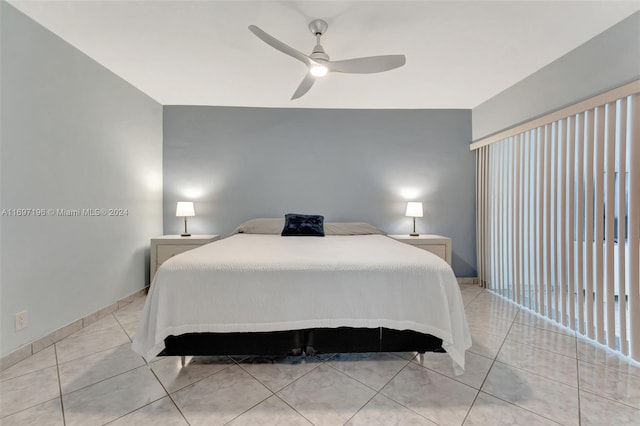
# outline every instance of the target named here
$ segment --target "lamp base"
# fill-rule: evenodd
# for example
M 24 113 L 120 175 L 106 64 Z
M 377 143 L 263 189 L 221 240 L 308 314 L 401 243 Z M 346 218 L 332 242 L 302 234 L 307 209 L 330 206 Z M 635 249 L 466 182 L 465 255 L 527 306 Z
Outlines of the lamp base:
M 188 237 L 192 235 L 189 233 L 183 233 L 182 232 L 181 237 Z
M 419 236 L 419 234 L 415 232 L 413 232 L 408 235 L 412 236 Z

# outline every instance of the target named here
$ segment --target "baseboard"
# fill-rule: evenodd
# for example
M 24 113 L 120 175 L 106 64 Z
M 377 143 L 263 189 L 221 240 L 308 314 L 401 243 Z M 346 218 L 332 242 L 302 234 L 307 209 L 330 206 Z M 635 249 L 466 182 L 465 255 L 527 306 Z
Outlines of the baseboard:
M 457 277 L 457 280 L 460 285 L 479 285 L 480 283 L 479 278 L 477 277 Z
M 147 287 L 145 287 L 120 300 L 106 307 L 101 309 L 56 330 L 43 337 L 24 345 L 0 359 L 0 371 L 4 370 L 34 354 L 35 354 L 57 342 L 82 329 L 137 299 L 146 295 Z

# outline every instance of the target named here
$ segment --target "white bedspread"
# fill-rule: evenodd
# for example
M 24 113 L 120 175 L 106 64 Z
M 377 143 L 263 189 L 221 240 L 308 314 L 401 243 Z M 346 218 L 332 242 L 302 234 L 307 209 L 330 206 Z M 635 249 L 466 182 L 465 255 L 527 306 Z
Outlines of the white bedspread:
M 458 283 L 450 266 L 443 260 L 428 252 L 381 235 L 306 237 L 282 237 L 275 235 L 237 234 L 173 257 L 160 266 L 148 295 L 139 327 L 133 342 L 133 349 L 149 361 L 164 349 L 164 340 L 167 336 L 193 332 L 238 332 L 290 330 L 323 327 L 384 327 L 401 330 L 407 329 L 434 335 L 443 340 L 443 346 L 451 357 L 457 372 L 464 371 L 465 351 L 472 345 Z

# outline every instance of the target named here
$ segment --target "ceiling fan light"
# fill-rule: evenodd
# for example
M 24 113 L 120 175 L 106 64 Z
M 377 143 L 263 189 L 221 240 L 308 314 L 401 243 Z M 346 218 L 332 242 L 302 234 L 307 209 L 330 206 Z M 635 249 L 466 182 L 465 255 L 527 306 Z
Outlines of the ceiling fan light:
M 310 72 L 313 76 L 318 77 L 322 77 L 326 75 L 328 71 L 327 67 L 323 65 L 314 65 L 310 67 Z

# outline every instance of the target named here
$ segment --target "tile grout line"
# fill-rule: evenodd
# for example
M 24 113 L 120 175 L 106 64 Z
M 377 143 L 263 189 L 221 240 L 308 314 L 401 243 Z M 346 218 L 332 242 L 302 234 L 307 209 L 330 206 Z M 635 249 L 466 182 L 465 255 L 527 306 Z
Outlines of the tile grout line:
M 140 366 L 132 368 L 114 375 L 95 382 L 81 387 L 65 394 L 66 395 L 64 396 L 73 394 L 78 392 L 87 388 L 114 378 L 131 372 L 132 371 L 136 370 L 145 366 L 146 365 L 140 365 Z M 61 389 L 61 396 L 63 395 Z M 69 361 L 67 362 L 71 362 L 73 361 Z
M 41 402 L 21 409 L 15 412 L 11 413 L 7 415 L 4 415 L 0 413 L 0 425 L 4 424 L 3 423 L 3 420 L 18 414 L 34 408 L 40 405 L 53 401 L 57 399 L 60 399 L 60 395 L 55 397 Z
M 255 404 L 246 410 L 225 423 L 226 424 L 233 421 L 239 417 L 273 396 L 276 396 L 288 406 L 310 423 L 314 424 L 293 407 L 286 402 L 260 380 L 254 376 L 248 371 L 244 369 L 240 363 L 242 361 L 236 361 L 232 356 L 225 356 L 234 363 L 222 369 L 195 381 L 176 390 L 172 393 L 175 393 L 224 371 L 235 365 L 248 374 L 268 390 L 272 394 Z M 321 360 L 321 362 L 303 375 L 284 386 L 281 390 L 299 380 L 326 362 Z M 186 418 L 186 417 L 173 398 L 171 393 L 169 393 L 161 382 L 160 382 L 163 387 L 172 401 L 189 425 L 190 424 Z M 160 381 L 156 374 L 152 371 L 158 380 Z M 185 368 L 189 365 L 187 364 L 184 368 Z
M 0 385 L 3 383 L 31 374 L 50 368 L 57 365 L 57 360 L 56 363 L 51 365 L 50 365 L 30 371 L 11 377 L 7 379 L 0 380 Z
M 417 415 L 423 418 L 432 423 L 437 424 L 432 420 L 417 412 L 411 408 L 396 400 L 382 393 L 382 390 L 413 362 L 417 355 L 417 352 L 410 360 L 381 387 L 372 398 L 368 401 L 352 416 L 345 423 L 345 425 L 367 405 L 369 404 L 369 402 L 379 395 L 392 401 L 404 408 Z
M 474 399 L 469 407 L 466 414 L 462 421 L 461 425 L 464 425 L 475 405 L 479 395 L 480 395 L 481 391 L 479 389 L 474 398 Z M 490 372 L 487 372 L 487 377 L 489 373 Z
M 171 395 L 171 393 L 176 393 L 183 390 L 188 387 L 193 385 L 220 373 L 223 371 L 228 369 L 235 364 L 229 364 L 221 369 L 205 376 L 198 379 L 193 382 L 179 388 L 170 393 L 166 390 L 168 395 Z M 153 370 L 150 362 L 147 366 L 152 372 L 156 377 L 160 382 L 160 380 L 157 376 Z M 169 358 L 174 356 L 168 356 L 162 358 Z M 180 368 L 186 368 L 190 364 L 186 364 L 185 367 Z M 161 385 L 164 387 L 161 381 Z
M 349 374 L 331 365 L 327 366 L 340 373 L 341 373 L 349 378 L 354 380 L 364 386 L 368 388 L 377 393 L 379 391 L 363 382 L 357 378 L 352 376 Z M 398 374 L 401 370 L 405 368 L 408 363 L 400 369 L 393 377 Z M 389 382 L 387 381 L 382 387 L 387 386 L 385 385 Z M 380 353 L 385 353 L 383 352 L 377 352 Z
M 515 406 L 517 408 L 521 410 L 526 411 L 530 413 L 535 415 L 535 416 L 543 418 L 552 422 L 559 425 L 563 425 L 559 421 L 549 418 L 544 415 L 534 411 L 528 408 L 520 406 L 502 398 L 487 392 L 480 390 L 478 394 L 478 395 L 481 393 L 487 395 L 491 397 L 499 400 L 509 405 Z
M 167 396 L 162 396 L 164 397 L 159 398 L 148 403 L 131 411 L 117 417 L 104 423 L 103 426 L 105 426 L 117 421 L 122 418 L 138 411 L 148 406 L 157 402 L 166 397 Z
M 535 349 L 555 354 L 569 358 L 572 356 L 564 353 L 558 352 L 552 349 L 534 344 L 530 343 L 528 338 L 526 342 L 516 341 L 510 343 L 521 345 L 525 345 Z M 551 333 L 569 338 L 575 338 L 575 336 L 564 335 L 559 333 L 555 333 L 551 331 L 543 329 L 528 326 L 517 323 L 515 323 L 516 326 L 521 327 L 525 327 L 532 328 L 536 330 L 536 332 Z M 555 343 L 553 346 L 555 350 Z
M 509 367 L 526 373 L 531 374 L 549 381 L 562 385 L 566 386 L 573 389 L 578 390 L 578 386 L 573 386 L 566 383 L 550 377 L 548 377 L 538 372 L 533 371 L 525 368 L 510 364 L 496 359 L 496 362 L 503 364 Z M 493 368 L 493 363 L 492 366 Z
M 510 401 L 505 400 L 497 396 L 487 392 L 483 392 L 482 389 L 494 366 L 496 362 L 501 362 L 497 360 L 497 359 L 503 347 L 512 328 L 515 323 L 515 319 L 521 310 L 521 308 L 519 308 L 509 328 L 499 349 L 498 350 L 486 375 L 478 390 L 478 392 L 465 417 L 463 424 L 467 419 L 476 402 L 478 397 L 481 392 L 491 396 L 517 408 L 527 411 L 535 415 L 546 419 L 556 423 L 561 424 L 560 423 L 541 414 L 530 410 L 530 409 L 517 405 Z M 511 366 L 510 364 L 502 363 L 511 367 L 542 377 L 546 377 L 539 374 L 533 373 L 527 370 L 522 369 L 515 366 Z
M 444 377 L 471 388 L 480 391 L 481 386 L 477 388 L 454 377 L 449 376 L 437 370 L 428 367 L 418 363 L 414 363 L 418 366 L 425 369 L 438 374 Z M 495 360 L 483 355 L 470 352 L 476 356 L 490 360 Z M 487 377 L 491 368 L 491 366 L 487 372 Z M 455 371 L 454 374 L 455 377 Z M 486 375 L 485 378 L 486 380 Z
M 549 323 L 554 326 L 561 329 L 566 329 L 565 332 L 543 329 L 543 330 L 552 332 L 560 334 L 565 334 L 569 332 L 572 334 L 566 334 L 571 336 L 577 335 L 577 331 L 570 328 L 562 324 L 527 307 L 519 304 L 508 298 L 490 289 L 485 289 L 488 293 L 513 306 L 518 309 L 518 312 L 525 312 L 528 314 L 530 314 L 539 319 Z M 534 325 L 530 327 L 541 328 Z M 528 325 L 521 323 L 517 323 L 523 325 Z
M 56 362 L 56 368 L 58 380 L 59 394 L 61 410 L 62 417 L 63 421 L 63 425 L 66 425 L 66 417 L 64 408 L 64 404 L 61 383 L 60 371 L 56 346 L 54 342 L 53 346 L 54 348 L 54 354 Z
M 580 362 L 588 364 L 595 367 L 603 368 L 609 370 L 614 370 L 618 372 L 629 376 L 636 377 L 640 378 L 640 374 L 632 374 L 625 370 L 614 366 L 610 366 L 605 363 L 603 364 L 585 359 L 581 359 L 578 354 L 577 358 Z M 623 358 L 620 358 L 613 354 L 618 360 L 624 362 L 628 366 L 634 367 L 634 369 L 639 368 Z M 586 342 L 589 346 L 597 348 L 595 349 L 601 349 L 593 346 L 591 342 Z
M 614 370 L 620 374 L 632 377 L 639 377 L 614 367 L 610 367 L 605 364 L 603 365 L 590 362 L 586 360 L 580 359 L 578 351 L 578 341 L 579 337 L 576 332 L 575 340 L 576 338 L 576 364 L 578 383 L 578 405 L 579 425 L 582 424 L 581 398 L 583 393 L 587 393 L 596 397 L 635 409 L 640 410 L 639 408 L 622 401 L 617 400 L 610 397 L 586 390 L 581 389 L 580 384 L 580 362 L 589 364 L 589 365 L 607 370 Z M 590 341 L 585 342 L 594 347 Z M 626 363 L 630 365 L 632 364 Z
M 619 405 L 623 405 L 624 406 L 635 410 L 640 412 L 640 408 L 636 406 L 630 405 L 629 403 L 614 399 L 610 397 L 601 395 L 587 390 L 581 390 L 580 393 L 585 393 L 596 397 L 602 399 L 612 402 Z
M 529 372 L 556 382 L 564 384 L 570 387 L 578 389 L 578 382 L 573 386 L 555 378 L 546 376 L 544 374 L 526 368 L 502 361 L 497 361 L 512 367 L 517 368 L 523 371 Z M 532 351 L 539 351 L 555 356 L 565 358 L 569 360 L 573 360 L 574 358 L 570 356 L 562 354 L 545 349 L 532 345 L 524 343 L 514 342 L 510 342 L 511 345 L 518 345 L 526 347 L 532 349 Z M 575 359 L 577 362 L 578 360 L 576 357 Z
M 223 424 L 223 426 L 225 425 L 229 425 L 230 424 L 241 416 L 252 410 L 254 408 L 261 404 L 275 395 L 271 390 L 267 388 L 271 394 L 265 398 L 259 401 L 231 419 Z
M 112 330 L 119 330 L 124 333 L 128 340 L 110 347 L 91 352 L 85 354 L 65 361 L 60 364 L 65 364 L 74 361 L 109 350 L 120 347 L 125 345 L 129 345 L 133 342 L 126 332 L 120 324 L 116 319 L 117 326 L 115 325 L 93 331 L 83 334 L 79 336 L 67 336 L 54 344 L 60 343 L 64 341 L 70 342 L 74 342 L 75 339 L 79 339 L 92 337 L 96 334 L 106 332 Z M 101 319 L 107 318 L 109 316 L 107 315 Z M 57 346 L 56 348 L 56 354 L 57 352 Z
M 327 361 L 318 360 L 321 361 L 315 366 L 305 373 L 299 377 L 288 383 L 281 388 L 276 391 L 271 390 L 269 387 L 258 378 L 254 376 L 251 372 L 245 369 L 240 363 L 236 363 L 240 368 L 261 384 L 266 387 L 269 391 L 273 392 L 274 395 L 290 385 L 296 382 L 322 365 Z
M 315 426 L 315 424 L 309 419 L 297 410 L 292 406 L 285 400 L 276 393 L 273 395 L 289 407 L 295 412 L 303 418 L 310 424 Z
M 58 364 L 56 358 L 56 364 L 52 365 L 23 374 L 3 381 L 5 382 L 25 376 L 29 374 L 35 373 L 49 368 L 56 367 L 56 373 L 57 377 L 59 394 L 58 396 L 35 404 L 30 406 L 25 407 L 19 410 L 8 415 L 3 415 L 0 412 L 0 424 L 2 424 L 2 420 L 7 418 L 34 408 L 40 405 L 47 403 L 56 399 L 60 399 L 61 408 L 63 419 L 63 425 L 64 423 L 64 414 L 61 389 L 59 369 Z
M 348 424 L 351 419 L 352 419 L 361 412 L 363 408 L 367 406 L 379 393 L 381 391 L 376 391 L 373 396 L 366 401 L 362 406 L 357 409 L 355 413 L 348 418 L 343 424 L 343 426 Z
M 515 321 L 515 319 L 520 311 L 520 309 L 519 308 L 511 323 L 496 354 L 492 361 L 492 363 L 487 373 L 487 374 L 482 382 L 479 387 L 480 391 L 483 387 L 490 373 L 494 366 L 497 361 L 497 359 L 506 341 Z
M 236 362 L 235 365 L 239 367 L 242 371 L 249 375 L 250 377 L 256 381 L 271 393 L 270 395 L 251 406 L 228 421 L 222 425 L 227 425 L 229 424 L 238 418 L 264 402 L 268 399 L 275 395 L 275 392 L 273 391 L 260 380 L 256 377 L 252 375 L 249 371 L 245 370 L 240 364 Z
M 469 408 L 463 420 L 462 424 L 463 424 L 474 405 L 476 400 L 478 396 L 481 391 L 482 386 L 484 382 L 488 376 L 490 371 L 493 366 L 493 362 L 487 373 L 481 385 L 477 388 L 474 387 L 455 378 L 450 377 L 436 370 L 430 368 L 420 364 L 417 365 L 429 371 L 440 375 L 444 377 L 466 386 L 476 391 L 476 395 Z M 487 359 L 492 359 L 481 355 L 473 353 L 475 355 L 483 357 Z
M 281 397 L 277 393 L 281 391 L 285 388 L 296 382 L 317 368 L 326 363 L 326 360 L 320 362 L 314 367 L 299 377 L 288 383 L 281 388 L 277 391 L 272 390 L 258 378 L 256 377 L 243 367 L 240 363 L 233 360 L 236 364 L 240 368 L 263 386 L 273 394 L 269 396 L 256 404 L 238 415 L 229 421 L 225 423 L 225 425 L 229 424 L 255 407 L 270 398 L 274 396 L 288 406 L 295 412 L 306 420 L 313 425 L 315 424 L 313 423 Z M 249 357 L 244 359 L 251 358 Z
M 132 337 L 130 336 L 129 335 L 124 327 L 120 321 L 115 314 L 116 313 L 111 313 L 111 314 L 122 330 L 127 336 L 129 340 L 129 343 L 133 343 Z M 115 312 L 117 312 L 116 310 Z
M 577 375 L 578 397 L 578 426 L 581 426 L 582 422 L 581 398 L 580 379 L 580 373 L 578 353 L 578 347 L 577 336 L 574 336 L 576 347 L 576 371 Z
M 374 395 L 368 400 L 350 417 L 342 424 L 345 425 L 352 419 L 377 396 L 381 393 L 382 389 L 388 385 L 393 379 L 409 365 L 416 355 L 414 353 L 414 357 L 410 360 L 397 372 L 378 390 L 376 391 L 373 389 L 375 391 Z M 348 377 L 352 378 L 351 376 L 341 371 L 334 367 L 329 366 L 340 372 L 347 375 Z M 371 389 L 371 388 L 353 377 L 354 381 L 355 380 Z M 409 408 L 390 398 L 393 401 L 408 409 Z
M 329 364 L 329 361 L 336 355 L 334 354 L 325 360 L 320 360 L 320 363 L 299 377 L 284 386 L 276 392 L 272 391 L 260 380 L 245 369 L 239 364 L 237 365 L 243 370 L 273 393 L 273 396 L 275 396 L 310 423 L 314 425 L 314 423 L 288 403 L 288 402 L 278 395 L 277 393 L 301 379 L 324 364 L 335 371 L 342 374 L 368 388 L 375 392 L 377 392 L 347 420 L 347 422 L 354 416 L 376 396 L 379 392 L 359 380 L 336 368 Z M 230 421 L 232 421 L 248 411 L 252 408 L 242 413 Z
M 475 390 L 479 390 L 470 385 L 459 380 L 434 369 L 427 367 L 414 361 L 418 355 L 417 353 L 409 360 L 406 365 L 401 368 L 392 378 L 383 385 L 380 391 L 408 365 L 415 365 L 416 366 L 437 374 L 443 377 L 454 381 L 467 387 L 469 387 Z M 362 382 L 358 379 L 334 367 L 330 366 L 331 367 L 353 379 L 375 391 L 377 390 Z M 474 355 L 486 358 L 487 360 L 492 358 L 485 357 L 474 353 Z M 390 352 L 379 352 L 382 353 L 388 353 L 393 354 Z M 430 353 L 435 353 L 437 352 L 430 351 Z M 407 360 L 402 358 L 400 359 Z
M 465 423 L 475 404 L 483 386 L 492 369 L 496 359 L 503 345 L 506 340 L 510 330 L 513 325 L 513 321 L 512 323 L 503 340 L 502 345 L 501 345 L 492 361 L 491 365 L 487 371 L 487 373 L 479 387 L 478 391 L 475 396 L 461 424 Z M 484 290 L 478 292 L 474 298 L 463 308 L 465 308 L 471 304 Z M 513 320 L 514 321 L 520 311 L 518 310 L 515 315 Z
M 275 396 L 310 423 L 310 424 L 314 425 L 314 423 L 296 409 L 285 400 L 277 394 L 287 387 L 298 381 L 309 374 L 313 371 L 321 366 L 326 363 L 329 359 L 334 358 L 335 354 L 325 360 L 320 359 L 314 355 L 311 357 L 314 357 L 320 361 L 317 365 L 299 377 L 295 379 L 281 388 L 276 392 L 271 391 L 265 384 L 246 370 L 238 363 L 237 364 L 242 370 L 246 372 L 268 389 Z M 246 411 L 242 413 L 243 415 Z
M 172 396 L 168 391 L 153 369 L 149 366 L 149 369 L 164 390 L 167 396 L 178 411 L 187 424 L 187 425 L 191 425 L 191 423 L 190 423 L 181 409 L 175 401 Z M 186 388 L 186 386 L 182 388 L 179 390 Z M 215 374 L 215 373 L 210 376 L 206 376 L 211 377 L 211 376 Z
M 345 375 L 349 378 L 353 380 L 374 391 L 374 395 L 365 402 L 352 416 L 348 418 L 344 424 L 345 425 L 352 419 L 365 407 L 377 396 L 378 396 L 384 387 L 389 383 L 403 370 L 409 365 L 416 355 L 408 361 L 406 359 L 399 357 L 403 360 L 408 362 L 397 372 L 378 390 L 364 383 L 358 379 L 339 369 L 331 365 L 327 365 L 340 373 Z M 380 353 L 389 353 L 387 352 L 377 352 Z
M 485 292 L 485 289 L 481 289 L 467 304 L 462 307 L 465 308 L 468 306 L 478 298 L 478 296 L 484 292 Z

